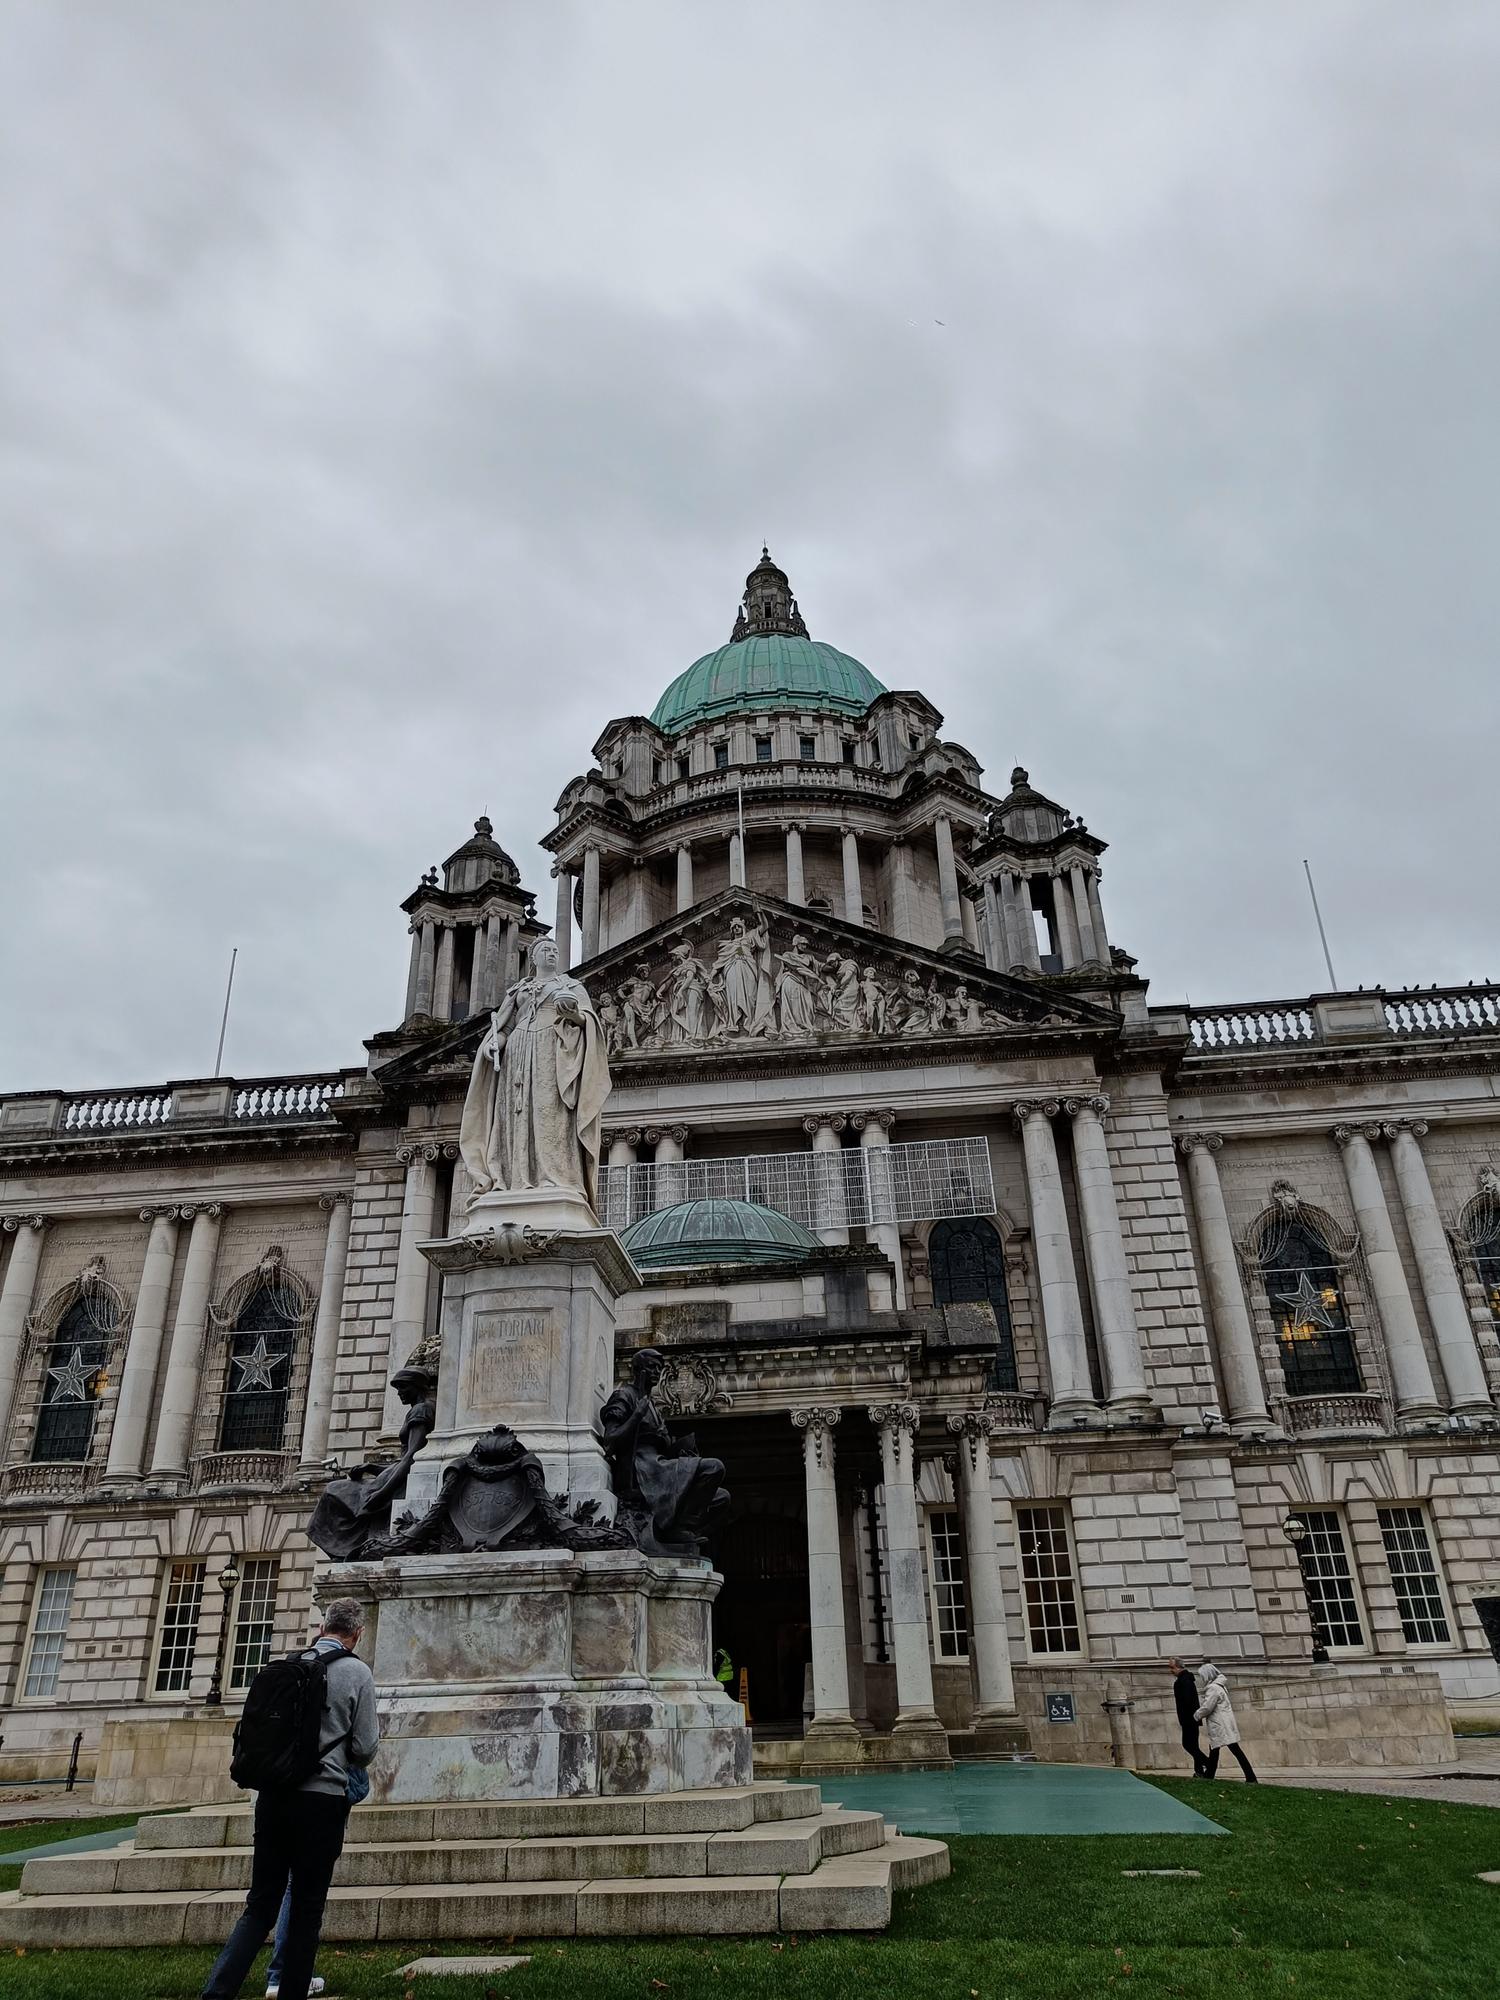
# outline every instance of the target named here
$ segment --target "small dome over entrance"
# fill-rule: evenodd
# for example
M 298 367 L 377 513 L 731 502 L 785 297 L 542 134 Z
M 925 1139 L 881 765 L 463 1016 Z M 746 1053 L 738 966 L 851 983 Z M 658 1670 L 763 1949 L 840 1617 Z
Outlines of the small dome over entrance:
M 821 1249 L 819 1241 L 809 1230 L 776 1211 L 738 1199 L 695 1199 L 653 1212 L 627 1228 L 620 1240 L 639 1269 L 713 1264 L 760 1265 L 798 1260 Z

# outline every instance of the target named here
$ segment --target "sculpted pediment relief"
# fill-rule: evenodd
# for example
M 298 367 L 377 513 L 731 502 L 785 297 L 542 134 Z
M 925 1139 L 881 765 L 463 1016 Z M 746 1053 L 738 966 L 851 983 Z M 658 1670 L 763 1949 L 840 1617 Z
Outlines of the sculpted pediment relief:
M 958 962 L 757 894 L 731 890 L 609 953 L 584 974 L 614 1058 L 650 1051 L 817 1042 L 832 1039 L 916 1039 L 963 1036 L 1050 1026 L 1113 1025 L 1105 1010 L 997 975 L 976 964 Z

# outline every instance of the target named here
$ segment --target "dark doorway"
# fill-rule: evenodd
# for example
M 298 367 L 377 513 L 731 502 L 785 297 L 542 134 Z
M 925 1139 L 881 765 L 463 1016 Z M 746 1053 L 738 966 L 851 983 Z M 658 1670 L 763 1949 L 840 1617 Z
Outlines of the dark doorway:
M 806 1521 L 797 1514 L 751 1514 L 734 1521 L 723 1531 L 713 1556 L 724 1580 L 714 1611 L 715 1646 L 727 1650 L 735 1671 L 731 1691 L 739 1695 L 741 1670 L 747 1673 L 752 1726 L 761 1734 L 801 1734 L 806 1666 L 811 1657 Z

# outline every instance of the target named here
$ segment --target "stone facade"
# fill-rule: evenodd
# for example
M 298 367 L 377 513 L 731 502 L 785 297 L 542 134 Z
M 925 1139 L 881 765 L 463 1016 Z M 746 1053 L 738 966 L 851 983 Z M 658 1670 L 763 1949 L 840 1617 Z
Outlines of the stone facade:
M 688 721 L 615 720 L 558 803 L 556 935 L 610 1027 L 613 1072 L 601 1212 L 614 1230 L 677 1200 L 720 1195 L 783 1210 L 818 1246 L 774 1264 L 655 1269 L 618 1304 L 616 1366 L 646 1343 L 666 1354 L 665 1405 L 731 1473 L 714 1633 L 740 1671 L 758 1739 L 838 1760 L 906 1743 L 927 1754 L 1022 1725 L 1049 1756 L 1108 1754 L 1107 1701 L 1126 1700 L 1137 1755 L 1171 1758 L 1166 1655 L 1218 1659 L 1269 1742 L 1310 1734 L 1306 1763 L 1437 1737 L 1436 1716 L 1500 1710 L 1500 1675 L 1476 1607 L 1500 1596 L 1500 989 L 1344 994 L 1222 1008 L 1152 1007 L 1134 961 L 1107 937 L 1098 838 L 1017 772 L 1001 797 L 920 694 L 880 692 L 857 714 L 813 686 L 729 697 Z M 413 948 L 402 1021 L 370 1038 L 365 1066 L 317 1076 L 0 1098 L 0 1776 L 60 1776 L 79 1734 L 87 1769 L 102 1735 L 198 1714 L 222 1642 L 229 1709 L 259 1659 L 307 1631 L 314 1560 L 300 1528 L 327 1467 L 391 1454 L 399 1419 L 388 1377 L 441 1323 L 445 1279 L 419 1251 L 463 1217 L 459 1106 L 484 1016 L 545 926 L 487 822 L 405 901 Z M 752 576 L 746 629 L 806 638 L 763 568 Z M 1301 1563 L 1311 1580 L 1330 1664 L 1317 1666 Z M 1073 1693 L 1074 1720 L 1048 1719 L 1050 1697 Z M 1301 1557 L 1282 1531 L 1289 1515 L 1308 1525 Z

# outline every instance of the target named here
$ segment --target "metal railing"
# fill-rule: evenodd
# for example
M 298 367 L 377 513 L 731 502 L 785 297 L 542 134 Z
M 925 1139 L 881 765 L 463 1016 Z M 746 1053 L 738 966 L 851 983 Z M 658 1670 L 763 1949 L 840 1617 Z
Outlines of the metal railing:
M 833 1151 L 685 1159 L 680 1161 L 607 1166 L 601 1173 L 601 1200 L 606 1227 L 621 1229 L 653 1211 L 692 1199 L 735 1199 L 775 1210 L 810 1229 L 933 1220 L 952 1216 L 993 1214 L 995 1204 L 988 1145 L 982 1136 L 872 1147 L 852 1146 Z

